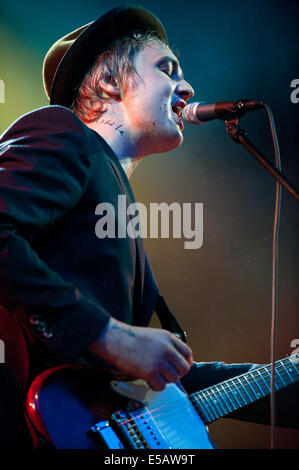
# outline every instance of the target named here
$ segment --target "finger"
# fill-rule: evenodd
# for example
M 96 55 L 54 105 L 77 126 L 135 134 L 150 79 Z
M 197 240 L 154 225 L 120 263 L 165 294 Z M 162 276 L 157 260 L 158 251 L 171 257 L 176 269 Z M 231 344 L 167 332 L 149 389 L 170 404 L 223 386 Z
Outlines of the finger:
M 191 348 L 185 343 L 173 335 L 173 344 L 175 347 L 186 360 L 191 366 L 193 359 L 193 354 Z
M 160 373 L 156 373 L 156 374 L 147 380 L 148 385 L 155 391 L 162 391 L 164 390 L 166 386 L 166 382 L 164 378 Z
M 171 366 L 175 368 L 175 369 L 179 375 L 179 377 L 181 377 L 186 374 L 189 370 L 191 366 L 192 363 L 189 363 L 174 347 L 171 351 L 170 349 L 165 356 Z
M 180 373 L 178 371 L 171 363 L 167 362 L 165 362 L 160 370 L 160 374 L 163 376 L 164 380 L 168 383 L 176 382 L 178 381 L 180 377 Z

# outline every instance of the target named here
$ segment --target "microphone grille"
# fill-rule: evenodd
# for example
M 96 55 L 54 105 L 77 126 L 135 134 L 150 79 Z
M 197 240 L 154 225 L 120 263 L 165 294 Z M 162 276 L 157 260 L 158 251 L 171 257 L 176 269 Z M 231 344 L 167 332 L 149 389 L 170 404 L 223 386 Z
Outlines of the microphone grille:
M 203 123 L 197 118 L 196 112 L 198 105 L 203 104 L 205 104 L 205 102 L 196 102 L 186 105 L 185 107 L 182 114 L 184 119 L 187 123 L 199 125 Z

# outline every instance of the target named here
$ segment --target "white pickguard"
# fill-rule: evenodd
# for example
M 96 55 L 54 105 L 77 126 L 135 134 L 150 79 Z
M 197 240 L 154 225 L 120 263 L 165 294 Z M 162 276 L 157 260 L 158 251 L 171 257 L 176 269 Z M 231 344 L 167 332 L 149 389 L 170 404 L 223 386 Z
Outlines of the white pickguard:
M 113 380 L 111 384 L 114 391 L 127 398 L 132 399 L 146 406 L 159 429 L 170 448 L 175 449 L 211 449 L 215 448 L 209 437 L 207 428 L 189 400 L 187 394 L 176 384 L 168 384 L 163 392 L 156 392 L 149 388 L 146 382 L 140 379 L 127 382 Z

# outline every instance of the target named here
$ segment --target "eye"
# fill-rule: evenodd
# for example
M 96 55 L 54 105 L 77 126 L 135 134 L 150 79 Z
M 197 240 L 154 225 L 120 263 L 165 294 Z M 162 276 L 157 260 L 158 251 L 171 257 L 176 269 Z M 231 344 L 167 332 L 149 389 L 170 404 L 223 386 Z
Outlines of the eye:
M 161 65 L 161 71 L 170 77 L 172 76 L 173 72 L 173 64 L 170 62 L 166 62 Z

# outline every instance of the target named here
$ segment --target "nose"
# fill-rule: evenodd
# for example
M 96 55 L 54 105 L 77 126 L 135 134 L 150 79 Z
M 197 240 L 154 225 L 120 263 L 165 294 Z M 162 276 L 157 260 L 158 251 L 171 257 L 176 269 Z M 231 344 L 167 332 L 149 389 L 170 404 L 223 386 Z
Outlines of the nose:
M 176 93 L 185 101 L 186 101 L 194 96 L 194 90 L 192 87 L 186 80 L 183 79 L 178 83 Z

